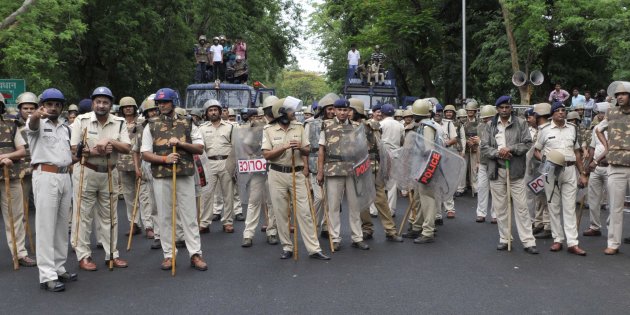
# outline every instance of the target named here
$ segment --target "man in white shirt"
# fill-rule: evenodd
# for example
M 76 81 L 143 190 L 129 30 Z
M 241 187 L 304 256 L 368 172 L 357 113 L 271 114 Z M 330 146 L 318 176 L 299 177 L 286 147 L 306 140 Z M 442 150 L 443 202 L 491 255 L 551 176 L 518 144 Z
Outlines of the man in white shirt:
M 583 104 L 583 106 L 586 102 L 585 96 L 580 94 L 579 95 L 579 90 L 576 88 L 575 87 L 572 91 L 571 105 L 572 109 L 575 109 L 576 105 L 581 104 Z
M 360 62 L 360 54 L 358 50 L 357 51 L 356 46 L 357 45 L 353 44 L 351 45 L 351 49 L 352 50 L 348 51 L 348 56 L 347 56 L 349 68 L 351 70 L 353 74 L 355 73 Z
M 214 36 L 213 40 L 213 44 L 209 49 L 211 54 L 213 71 L 213 80 L 219 80 L 224 81 L 224 74 L 222 70 L 223 56 L 223 46 L 219 44 L 219 38 Z
M 400 148 L 404 140 L 405 130 L 404 126 L 394 119 L 395 109 L 393 105 L 389 104 L 383 104 L 380 111 L 384 118 L 380 122 L 382 133 L 381 139 L 384 146 L 389 150 L 394 150 Z M 393 217 L 395 213 L 397 201 L 397 186 L 395 181 L 390 180 L 386 186 L 388 193 L 388 201 Z

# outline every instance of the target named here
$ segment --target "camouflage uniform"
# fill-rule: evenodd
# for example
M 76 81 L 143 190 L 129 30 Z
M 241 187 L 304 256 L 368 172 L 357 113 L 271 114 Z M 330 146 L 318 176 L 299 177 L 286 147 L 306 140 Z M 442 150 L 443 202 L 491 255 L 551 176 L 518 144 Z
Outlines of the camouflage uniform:
M 627 107 L 622 108 L 618 107 L 611 107 L 608 111 L 605 120 L 596 127 L 601 131 L 607 128 L 608 132 L 608 151 L 606 158 L 609 164 L 607 186 L 608 190 L 610 214 L 608 230 L 608 248 L 614 249 L 618 249 L 621 243 L 623 222 L 623 212 L 626 193 L 630 183 L 630 112 Z
M 201 83 L 208 80 L 207 71 L 207 66 L 209 63 L 209 51 L 210 43 L 205 43 L 203 46 L 199 44 L 195 44 L 194 49 L 194 54 L 196 63 L 195 76 L 195 82 Z
M 378 176 L 380 159 L 379 153 L 380 131 L 380 123 L 370 118 L 370 120 L 363 122 L 369 147 L 368 150 L 370 160 L 372 164 L 372 171 L 375 179 L 376 193 L 376 198 L 374 204 L 377 210 L 383 227 L 387 236 L 397 236 L 397 231 L 388 202 L 383 180 Z M 372 235 L 374 230 L 373 225 L 369 211 L 366 208 L 363 212 L 362 210 L 360 216 L 362 223 L 362 231 L 367 234 Z
M 194 254 L 202 255 L 199 230 L 196 216 L 194 180 L 195 169 L 193 155 L 186 150 L 177 150 L 180 158 L 177 164 L 176 200 L 177 223 L 181 223 L 186 247 L 191 258 Z M 168 146 L 168 142 L 171 137 L 176 137 L 182 142 L 197 144 L 203 144 L 199 131 L 195 125 L 189 119 L 180 117 L 175 114 L 174 118 L 162 115 L 155 119 L 151 119 L 143 131 L 141 152 L 152 152 L 159 156 L 166 156 L 172 153 L 172 147 Z M 164 258 L 172 258 L 174 250 L 172 246 L 172 164 L 151 163 L 151 171 L 153 178 L 153 186 L 159 219 L 160 237 Z
M 15 161 L 9 169 L 9 188 L 11 196 L 11 200 L 7 200 L 4 173 L 0 174 L 0 179 L 2 186 L 0 193 L 1 197 L 1 208 L 5 226 L 5 233 L 9 250 L 12 249 L 10 226 L 13 223 L 17 250 L 17 259 L 22 259 L 28 255 L 25 245 L 25 235 L 23 199 L 23 194 L 20 182 L 21 171 L 24 171 L 23 163 Z M 20 147 L 27 145 L 20 132 L 17 132 L 17 126 L 15 120 L 4 118 L 0 118 L 0 155 L 11 153 Z M 8 202 L 11 202 L 11 206 L 13 217 L 13 222 L 11 222 L 8 213 Z
M 340 145 L 343 135 L 350 132 L 355 128 L 359 127 L 359 123 L 350 121 L 343 123 L 336 118 L 332 119 L 326 120 L 322 123 L 319 145 L 325 147 L 324 167 L 323 172 L 325 177 L 325 181 L 330 223 L 329 231 L 334 243 L 341 243 L 340 228 L 340 208 L 344 192 L 348 200 L 348 211 L 352 242 L 357 243 L 363 241 L 361 226 L 360 212 L 364 209 L 359 209 L 359 204 L 355 189 L 355 184 L 351 175 L 353 166 L 352 162 L 342 161 L 341 156 L 342 151 L 346 149 Z

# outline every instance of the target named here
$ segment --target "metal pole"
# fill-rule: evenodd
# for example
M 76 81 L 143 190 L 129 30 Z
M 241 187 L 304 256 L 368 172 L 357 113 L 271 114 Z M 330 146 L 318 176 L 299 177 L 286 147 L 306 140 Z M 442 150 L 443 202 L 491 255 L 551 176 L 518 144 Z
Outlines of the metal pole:
M 462 0 L 462 104 L 464 104 L 466 99 L 466 0 Z

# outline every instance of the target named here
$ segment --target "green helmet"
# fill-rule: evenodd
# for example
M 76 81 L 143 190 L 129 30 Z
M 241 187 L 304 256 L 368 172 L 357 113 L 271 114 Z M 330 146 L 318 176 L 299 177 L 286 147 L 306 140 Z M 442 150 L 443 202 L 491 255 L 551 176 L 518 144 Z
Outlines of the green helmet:
M 475 111 L 479 109 L 479 105 L 477 101 L 473 99 L 471 99 L 467 101 L 465 108 L 467 110 L 475 110 Z
M 446 105 L 443 110 L 444 112 L 449 111 L 457 112 L 456 111 L 456 109 L 454 105 Z
M 69 104 L 68 111 L 69 112 L 74 111 L 78 112 L 79 110 L 77 105 L 73 104 L 71 104 L 70 106 Z
M 134 106 L 137 108 L 138 106 L 134 98 L 128 96 L 120 99 L 119 104 L 119 106 L 120 108 L 128 106 Z
M 268 107 L 271 107 L 275 101 L 279 100 L 277 99 L 279 98 L 274 95 L 270 95 L 264 98 L 262 108 L 264 109 Z
M 495 116 L 497 112 L 496 109 L 496 107 L 492 105 L 483 105 L 480 112 L 480 118 L 486 118 Z
M 192 109 L 190 113 L 191 116 L 196 116 L 200 118 L 203 118 L 201 109 L 197 108 L 193 109 Z
M 459 118 L 467 117 L 467 113 L 465 108 L 464 110 L 463 108 L 457 111 L 456 117 Z
M 403 110 L 401 109 L 396 109 L 394 115 L 394 117 L 402 117 L 403 115 Z
M 581 119 L 579 115 L 580 114 L 575 111 L 572 111 L 567 114 L 566 120 L 571 120 L 575 119 L 579 120 Z
M 24 92 L 18 96 L 16 100 L 17 104 L 17 107 L 20 108 L 22 104 L 27 103 L 34 104 L 37 106 L 39 102 L 39 99 L 34 93 L 30 92 Z M 4 99 L 2 99 L 3 101 L 4 103 Z
M 355 110 L 356 113 L 361 115 L 365 117 L 364 102 L 361 100 L 357 98 L 352 98 L 348 99 L 351 108 Z
M 180 107 L 176 107 L 174 110 L 177 115 L 180 116 L 186 116 L 187 114 L 186 110 L 185 109 Z
M 407 109 L 403 111 L 403 115 L 401 116 L 406 117 L 413 116 L 413 112 L 412 112 L 411 108 L 407 108 Z
M 144 112 L 149 111 L 147 110 L 157 109 L 157 107 L 154 100 L 148 98 L 142 103 L 141 107 L 142 107 Z
M 539 104 L 535 104 L 533 108 L 534 113 L 535 113 L 540 116 L 550 115 L 551 113 L 551 105 L 548 103 L 537 103 Z
M 412 106 L 412 113 L 417 116 L 430 116 L 431 114 L 432 104 L 427 100 L 429 99 L 419 99 L 414 102 Z
M 327 93 L 323 98 L 319 100 L 318 105 L 318 109 L 323 109 L 324 107 L 333 105 L 335 101 L 339 99 L 339 96 L 334 93 Z

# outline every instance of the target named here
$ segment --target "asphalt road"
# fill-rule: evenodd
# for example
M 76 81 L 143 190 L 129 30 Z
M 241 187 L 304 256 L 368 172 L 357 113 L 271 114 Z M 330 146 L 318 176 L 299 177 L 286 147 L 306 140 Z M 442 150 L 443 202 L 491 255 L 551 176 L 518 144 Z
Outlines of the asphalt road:
M 263 233 L 257 233 L 252 248 L 240 248 L 243 222 L 236 222 L 236 234 L 220 233 L 220 224 L 212 224 L 211 233 L 202 235 L 203 252 L 210 268 L 204 273 L 189 268 L 186 250 L 180 251 L 176 278 L 159 268 L 162 258 L 161 251 L 148 249 L 151 241 L 136 235 L 131 252 L 125 252 L 127 223 L 121 222 L 119 241 L 121 256 L 129 261 L 130 267 L 109 272 L 103 263 L 104 252 L 94 249 L 94 258 L 100 269 L 95 272 L 79 271 L 76 256 L 70 250 L 67 270 L 80 274 L 77 282 L 67 284 L 65 293 L 52 293 L 39 289 L 37 268 L 25 268 L 14 272 L 4 237 L 0 242 L 0 299 L 1 314 L 101 314 L 105 313 L 126 314 L 312 314 L 532 314 L 537 313 L 560 314 L 630 314 L 630 258 L 626 251 L 628 245 L 622 246 L 621 253 L 615 256 L 605 256 L 602 252 L 606 245 L 605 237 L 588 238 L 580 236 L 581 245 L 589 254 L 584 258 L 564 252 L 553 253 L 548 251 L 551 240 L 538 241 L 540 256 L 525 254 L 520 243 L 516 242 L 511 253 L 496 251 L 498 233 L 495 225 L 474 223 L 473 198 L 456 198 L 457 217 L 439 228 L 435 244 L 417 245 L 408 240 L 403 243 L 387 243 L 377 219 L 375 239 L 368 241 L 372 249 L 366 251 L 350 248 L 348 222 L 342 224 L 343 247 L 327 262 L 309 259 L 303 246 L 299 248 L 301 256 L 298 261 L 279 259 L 281 247 L 266 245 Z M 397 221 L 401 219 L 408 200 L 399 198 Z M 323 250 L 329 254 L 327 240 L 321 240 Z M 585 210 L 582 228 L 587 228 L 588 218 Z M 119 218 L 126 217 L 119 202 Z M 608 212 L 603 210 L 604 223 Z M 341 216 L 347 221 L 347 212 Z

